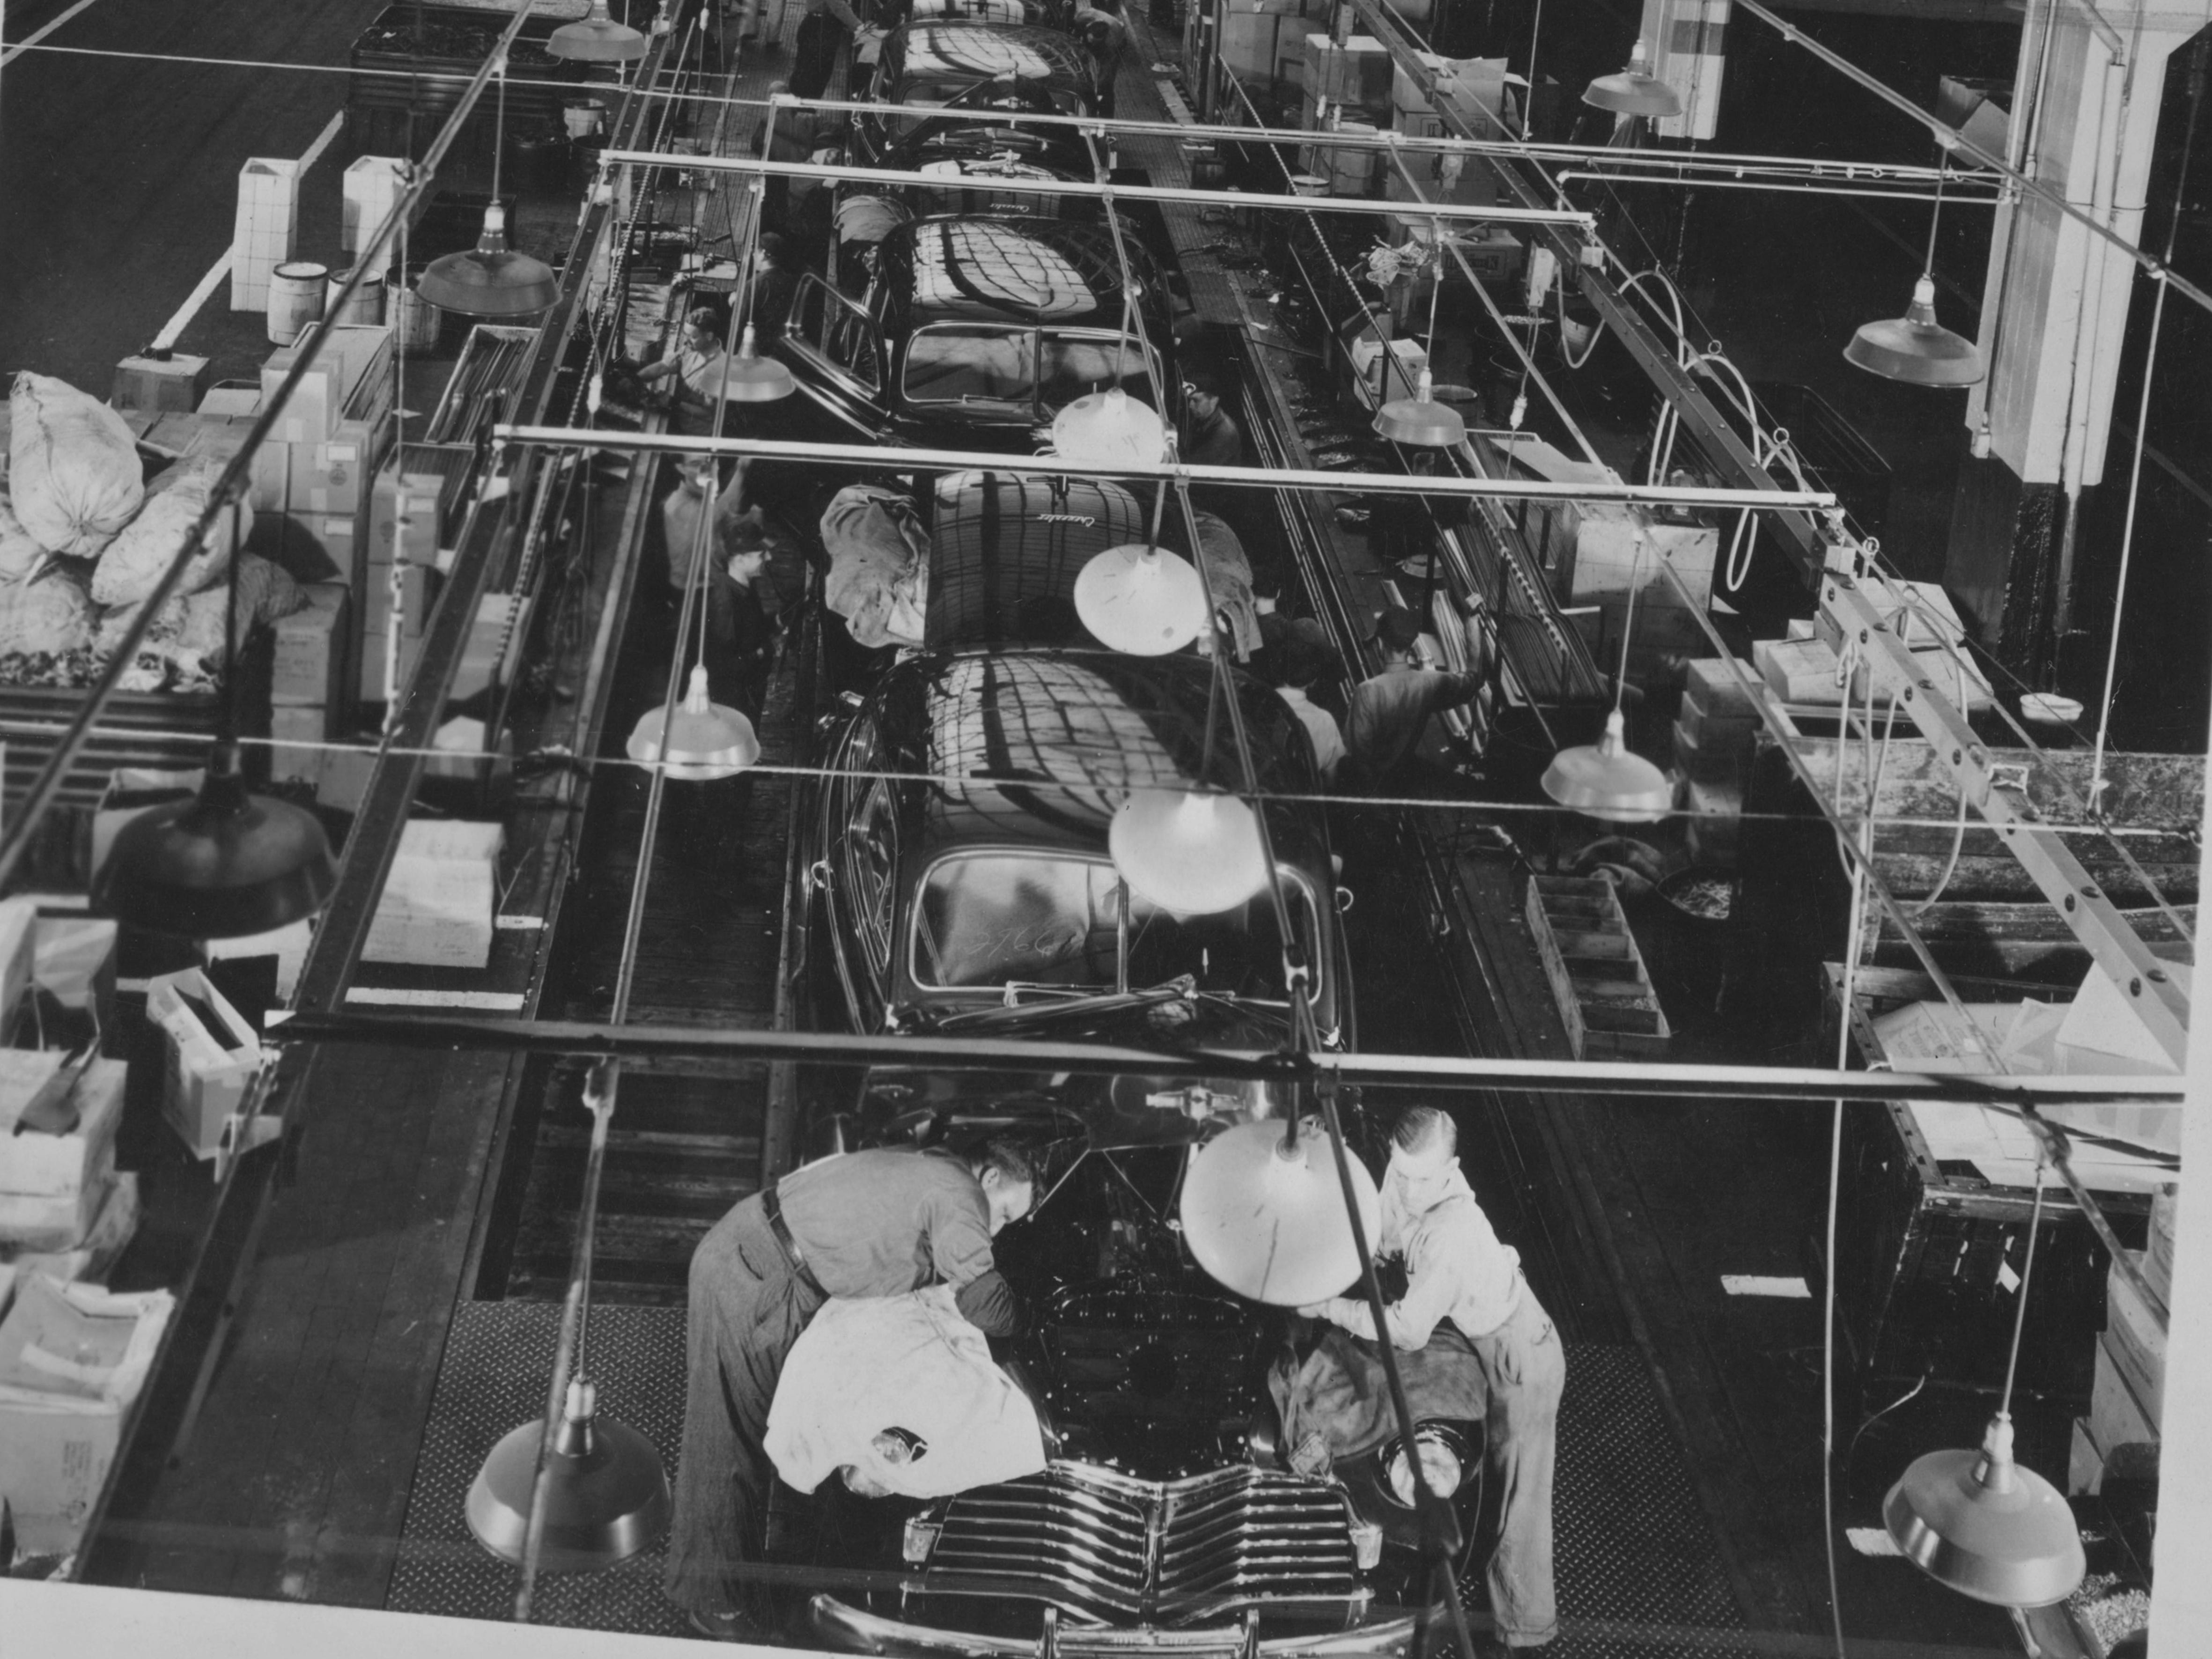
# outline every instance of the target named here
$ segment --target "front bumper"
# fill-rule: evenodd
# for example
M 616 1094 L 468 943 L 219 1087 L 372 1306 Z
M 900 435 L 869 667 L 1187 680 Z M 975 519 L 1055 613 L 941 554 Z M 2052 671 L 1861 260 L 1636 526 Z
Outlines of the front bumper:
M 810 1623 L 825 1647 L 898 1659 L 1066 1659 L 1156 1654 L 1185 1659 L 1350 1659 L 1370 1656 L 1398 1659 L 1410 1650 L 1415 1620 L 1408 1614 L 1329 1633 L 1255 1640 L 1254 1629 L 1236 1624 L 1207 1629 L 1084 1626 L 1056 1622 L 1044 1642 L 950 1630 L 869 1614 L 827 1595 L 817 1595 L 810 1603 Z

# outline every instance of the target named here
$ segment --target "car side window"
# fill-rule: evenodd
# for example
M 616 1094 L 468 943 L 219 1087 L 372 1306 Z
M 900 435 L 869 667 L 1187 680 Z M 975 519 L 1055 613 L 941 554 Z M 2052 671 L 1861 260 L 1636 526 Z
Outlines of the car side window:
M 803 276 L 793 309 L 801 338 L 828 362 L 870 393 L 880 390 L 882 380 L 876 326 L 864 309 L 830 286 L 819 274 L 810 272 Z
M 903 373 L 903 392 L 908 403 L 997 403 L 1030 406 L 1035 396 L 1036 330 L 994 325 L 934 324 L 915 331 L 908 344 Z

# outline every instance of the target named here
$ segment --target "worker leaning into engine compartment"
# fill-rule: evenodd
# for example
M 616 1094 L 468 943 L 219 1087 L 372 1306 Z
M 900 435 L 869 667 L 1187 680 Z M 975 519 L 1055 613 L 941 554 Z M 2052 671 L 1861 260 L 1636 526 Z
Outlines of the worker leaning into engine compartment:
M 988 1335 L 1010 1334 L 1019 1324 L 1016 1298 L 994 1264 L 992 1241 L 1005 1225 L 1028 1214 L 1035 1192 L 1035 1172 L 1020 1150 L 995 1140 L 963 1157 L 939 1149 L 884 1149 L 841 1154 L 801 1168 L 734 1206 L 703 1238 L 691 1258 L 688 1291 L 686 1409 L 664 1589 L 702 1632 L 731 1640 L 756 1639 L 765 1600 L 741 1567 L 762 1557 L 772 1468 L 763 1443 L 784 1359 L 813 1316 L 829 1298 L 896 1297 L 935 1283 L 951 1287 L 960 1315 Z
M 1486 1565 L 1486 1584 L 1498 1642 L 1510 1648 L 1541 1645 L 1556 1636 L 1552 1510 L 1557 1413 L 1566 1370 L 1557 1329 L 1522 1273 L 1517 1250 L 1501 1243 L 1459 1167 L 1455 1121 L 1438 1108 L 1417 1105 L 1398 1119 L 1382 1189 L 1380 1255 L 1404 1255 L 1407 1279 L 1405 1294 L 1384 1309 L 1390 1341 L 1401 1352 L 1417 1355 L 1442 1333 L 1464 1336 L 1486 1392 L 1486 1453 L 1489 1479 L 1498 1486 L 1498 1535 Z M 1372 1313 L 1365 1301 L 1339 1297 L 1302 1310 L 1371 1344 L 1377 1339 Z

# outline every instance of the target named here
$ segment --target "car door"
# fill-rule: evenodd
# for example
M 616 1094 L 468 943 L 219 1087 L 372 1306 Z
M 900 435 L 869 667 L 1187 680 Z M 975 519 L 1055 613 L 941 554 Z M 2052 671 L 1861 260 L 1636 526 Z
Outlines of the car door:
M 774 349 L 790 368 L 805 395 L 860 441 L 873 444 L 882 437 L 889 417 L 884 392 L 884 354 L 880 327 L 861 306 L 836 290 L 819 273 L 807 272 L 801 277 L 786 329 Z
M 895 800 L 888 781 L 868 775 L 881 769 L 879 738 L 872 720 L 864 714 L 850 725 L 833 759 L 831 779 L 822 793 L 814 881 L 824 901 L 823 920 L 851 1029 L 865 1033 L 880 1030 L 887 1001 L 896 853 Z

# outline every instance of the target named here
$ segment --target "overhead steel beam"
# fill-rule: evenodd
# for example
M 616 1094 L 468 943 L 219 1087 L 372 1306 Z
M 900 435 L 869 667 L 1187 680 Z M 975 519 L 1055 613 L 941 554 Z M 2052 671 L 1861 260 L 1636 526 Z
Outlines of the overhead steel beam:
M 1194 1051 L 1036 1037 L 856 1035 L 700 1026 L 516 1019 L 434 1013 L 379 1014 L 303 1011 L 271 1018 L 266 1040 L 278 1045 L 340 1042 L 647 1060 L 656 1058 L 812 1063 L 1034 1074 L 1066 1073 L 1270 1079 L 1292 1077 L 1305 1062 L 1282 1053 L 1245 1049 Z M 1316 1070 L 1346 1083 L 1372 1086 L 1468 1087 L 1531 1093 L 1560 1092 L 1699 1099 L 1924 1101 L 2036 1109 L 2179 1100 L 2185 1086 L 2179 1076 L 2032 1077 L 1717 1065 L 1679 1065 L 1365 1053 L 1319 1053 L 1305 1057 Z
M 1299 489 L 1350 494 L 1390 494 L 1523 501 L 1588 501 L 1728 510 L 1780 505 L 1818 508 L 1834 504 L 1834 495 L 1821 491 L 1753 491 L 1627 483 L 1580 483 L 1291 470 L 1200 465 L 1081 461 L 1065 457 L 931 448 L 902 448 L 736 436 L 710 437 L 580 428 L 500 424 L 491 429 L 495 443 L 670 454 L 769 459 L 802 464 L 910 470 L 987 471 L 1023 476 L 1183 480 L 1189 483 L 1267 489 Z
M 601 152 L 602 167 L 627 165 L 681 166 L 691 172 L 726 172 L 754 176 L 823 181 L 865 179 L 871 184 L 937 188 L 986 185 L 994 191 L 1061 198 L 1218 205 L 1225 199 L 1222 191 L 1187 187 L 1126 185 L 981 174 L 957 177 L 907 170 L 775 161 L 746 156 L 704 157 L 611 149 Z M 1594 216 L 1576 210 L 1533 205 L 1520 208 L 1438 204 L 1422 209 L 1423 216 L 1455 222 L 1492 222 L 1592 228 Z M 1380 199 L 1309 197 L 1237 191 L 1237 205 L 1305 211 L 1324 204 L 1329 210 L 1388 216 L 1404 214 L 1405 204 Z

